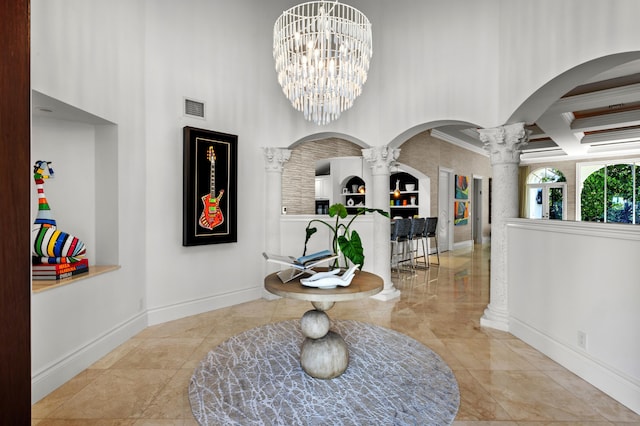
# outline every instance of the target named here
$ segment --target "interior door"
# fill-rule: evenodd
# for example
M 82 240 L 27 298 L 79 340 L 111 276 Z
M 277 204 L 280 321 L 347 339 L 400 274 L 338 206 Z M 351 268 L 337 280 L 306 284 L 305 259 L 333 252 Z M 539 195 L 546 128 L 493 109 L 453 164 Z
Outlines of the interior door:
M 450 230 L 452 226 L 451 215 L 451 210 L 452 198 L 451 194 L 452 182 L 452 176 L 451 171 L 440 169 L 439 174 L 438 208 L 438 245 L 439 251 L 448 251 L 450 248 Z
M 473 194 L 474 194 L 472 206 L 472 213 L 473 223 L 472 230 L 474 242 L 477 244 L 482 244 L 482 179 L 474 177 L 473 182 Z
M 532 184 L 528 185 L 528 213 L 527 217 L 533 219 L 558 220 L 566 220 L 566 183 L 550 183 L 548 184 Z

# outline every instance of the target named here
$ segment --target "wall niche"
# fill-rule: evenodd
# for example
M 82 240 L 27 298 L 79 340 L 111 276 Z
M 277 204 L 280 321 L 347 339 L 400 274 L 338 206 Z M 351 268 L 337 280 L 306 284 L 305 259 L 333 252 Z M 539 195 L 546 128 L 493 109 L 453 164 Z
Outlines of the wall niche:
M 50 161 L 55 173 L 53 179 L 45 180 L 44 191 L 59 229 L 77 236 L 85 243 L 91 271 L 100 272 L 116 268 L 119 262 L 118 247 L 118 175 L 117 128 L 116 124 L 37 91 L 32 90 L 32 101 L 31 163 L 41 160 Z M 32 180 L 31 191 L 31 221 L 35 219 L 38 209 L 36 186 Z M 34 281 L 34 291 L 43 289 L 47 285 Z

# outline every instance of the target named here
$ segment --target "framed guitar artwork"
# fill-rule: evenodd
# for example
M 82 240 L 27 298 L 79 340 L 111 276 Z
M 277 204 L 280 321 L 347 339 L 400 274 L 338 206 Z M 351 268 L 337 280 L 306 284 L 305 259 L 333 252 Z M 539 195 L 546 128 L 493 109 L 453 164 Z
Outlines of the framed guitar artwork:
M 237 242 L 237 136 L 233 135 L 185 126 L 183 132 L 183 246 Z

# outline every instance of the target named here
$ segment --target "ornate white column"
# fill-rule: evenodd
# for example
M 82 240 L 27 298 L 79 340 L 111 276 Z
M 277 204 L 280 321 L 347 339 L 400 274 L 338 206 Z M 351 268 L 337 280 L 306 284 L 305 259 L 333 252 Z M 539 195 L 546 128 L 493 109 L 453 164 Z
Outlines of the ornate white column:
M 280 253 L 281 249 L 280 230 L 281 202 L 282 198 L 282 178 L 283 166 L 289 159 L 291 154 L 291 150 L 282 148 L 268 147 L 263 148 L 264 153 L 266 174 L 265 185 L 265 251 L 272 253 Z M 272 272 L 278 269 L 273 264 L 266 262 L 268 272 Z
M 389 191 L 390 165 L 399 157 L 400 149 L 394 149 L 387 146 L 382 146 L 362 150 L 363 157 L 371 166 L 373 181 L 372 189 L 367 188 L 367 192 L 372 195 L 372 202 L 371 207 L 389 212 Z M 400 296 L 400 291 L 394 287 L 391 277 L 390 254 L 390 228 L 389 219 L 374 212 L 373 216 L 374 224 L 374 234 L 373 273 L 381 277 L 384 283 L 383 291 L 372 297 L 380 300 L 387 301 Z
M 528 133 L 524 128 L 524 123 L 516 123 L 490 129 L 479 129 L 480 138 L 490 155 L 492 167 L 491 249 L 490 282 L 490 302 L 480 321 L 481 325 L 505 331 L 509 329 L 508 313 L 507 252 L 506 230 L 505 219 L 518 217 L 518 172 L 521 149 L 528 142 Z

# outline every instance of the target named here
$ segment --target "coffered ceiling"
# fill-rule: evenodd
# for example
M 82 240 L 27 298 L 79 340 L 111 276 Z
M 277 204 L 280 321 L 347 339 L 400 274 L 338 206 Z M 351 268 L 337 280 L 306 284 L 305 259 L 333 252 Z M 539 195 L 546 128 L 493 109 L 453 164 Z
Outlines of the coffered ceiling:
M 587 81 L 577 83 L 575 87 L 560 97 L 533 123 L 527 123 L 526 128 L 531 131 L 528 144 L 524 149 L 521 157 L 522 163 L 628 155 L 640 153 L 640 60 L 614 68 Z M 439 127 L 432 130 L 432 136 L 478 151 L 483 145 L 475 128 L 461 125 Z

